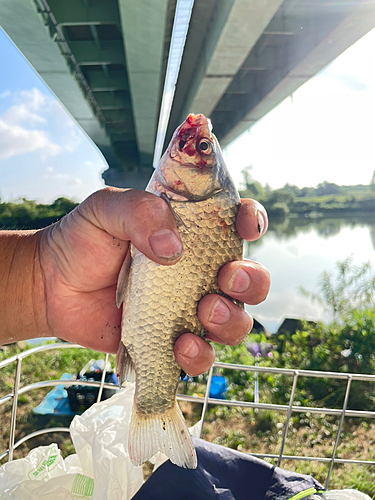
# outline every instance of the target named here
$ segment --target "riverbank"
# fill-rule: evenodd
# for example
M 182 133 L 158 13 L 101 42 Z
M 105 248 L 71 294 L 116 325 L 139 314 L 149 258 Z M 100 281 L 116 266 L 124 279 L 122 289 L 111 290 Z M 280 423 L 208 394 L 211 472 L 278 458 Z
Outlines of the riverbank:
M 265 206 L 271 218 L 272 217 L 301 216 L 309 216 L 313 217 L 322 216 L 327 217 L 344 215 L 347 213 L 358 214 L 375 214 L 375 184 L 366 185 L 342 186 L 326 182 L 320 184 L 315 188 L 299 188 L 295 186 L 287 184 L 282 188 L 273 190 L 268 186 L 263 186 L 257 182 L 248 180 L 245 184 L 245 189 L 241 191 L 241 196 L 255 198 Z

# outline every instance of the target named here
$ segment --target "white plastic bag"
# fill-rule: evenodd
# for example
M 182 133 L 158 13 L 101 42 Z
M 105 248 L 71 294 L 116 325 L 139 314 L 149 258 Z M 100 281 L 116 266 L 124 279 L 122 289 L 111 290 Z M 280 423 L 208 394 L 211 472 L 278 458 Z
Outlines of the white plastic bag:
M 42 446 L 31 451 L 26 458 L 10 462 L 0 467 L 0 499 L 15 500 L 32 500 L 41 499 L 66 500 L 81 499 L 102 500 L 106 498 L 113 500 L 130 500 L 143 484 L 143 476 L 142 467 L 136 467 L 131 463 L 128 453 L 128 435 L 134 391 L 134 384 L 129 384 L 126 388 L 110 398 L 94 405 L 83 414 L 74 418 L 70 426 L 71 436 L 77 453 L 68 457 L 64 461 L 56 444 Z
M 350 489 L 346 489 L 344 490 L 331 490 L 326 492 L 322 495 L 324 500 L 372 500 L 368 495 L 356 490 Z
M 73 420 L 70 427 L 71 436 L 78 456 L 82 465 L 83 474 L 94 478 L 94 489 L 92 500 L 102 500 L 106 498 L 113 500 L 130 500 L 143 484 L 143 474 L 142 467 L 137 467 L 132 464 L 128 452 L 128 435 L 134 395 L 134 384 L 129 384 L 126 388 L 105 401 L 95 404 L 80 416 L 76 416 Z
M 48 446 L 41 446 L 31 451 L 26 458 L 10 462 L 0 467 L 0 498 L 21 500 L 48 499 L 69 500 L 78 498 L 87 500 L 91 498 L 93 492 L 94 482 L 92 478 L 82 475 L 80 464 L 75 460 L 63 460 L 60 451 L 55 443 Z

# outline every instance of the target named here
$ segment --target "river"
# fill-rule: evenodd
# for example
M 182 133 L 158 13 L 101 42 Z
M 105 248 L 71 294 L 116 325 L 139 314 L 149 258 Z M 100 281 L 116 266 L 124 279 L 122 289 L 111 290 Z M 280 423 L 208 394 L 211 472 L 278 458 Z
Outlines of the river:
M 317 292 L 319 288 L 319 279 L 324 270 L 335 274 L 335 263 L 352 255 L 356 265 L 369 261 L 375 264 L 375 217 L 366 215 L 353 217 L 349 215 L 344 218 L 292 218 L 281 221 L 271 219 L 267 233 L 258 242 L 246 242 L 245 247 L 245 257 L 263 263 L 271 273 L 271 290 L 265 302 L 257 306 L 247 306 L 247 310 L 272 333 L 276 332 L 284 317 L 297 317 L 312 320 L 328 321 L 330 318 L 321 305 L 312 302 L 310 298 L 303 295 L 299 290 L 301 286 L 310 291 Z

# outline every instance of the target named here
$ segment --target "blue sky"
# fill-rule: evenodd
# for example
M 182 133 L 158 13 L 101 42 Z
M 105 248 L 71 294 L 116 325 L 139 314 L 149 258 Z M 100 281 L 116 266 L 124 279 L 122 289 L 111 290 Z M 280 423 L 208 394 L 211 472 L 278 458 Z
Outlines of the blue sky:
M 225 152 L 226 159 L 235 181 L 239 184 L 242 178 L 241 169 L 251 164 L 254 178 L 275 188 L 280 187 L 287 182 L 301 187 L 315 185 L 325 180 L 342 184 L 369 183 L 375 166 L 374 118 L 375 114 L 375 67 L 373 60 L 375 45 L 375 29 L 338 58 L 327 68 L 303 86 L 228 147 Z M 0 30 L 0 196 L 3 201 L 23 197 L 49 203 L 61 195 L 80 201 L 94 191 L 104 186 L 101 175 L 106 166 L 101 154 L 60 104 L 1 29 Z
M 0 64 L 1 70 L 0 89 L 0 195 L 2 200 L 16 199 L 22 197 L 49 203 L 61 195 L 80 201 L 91 193 L 105 185 L 100 176 L 106 166 L 104 160 L 97 149 L 71 117 L 0 28 Z

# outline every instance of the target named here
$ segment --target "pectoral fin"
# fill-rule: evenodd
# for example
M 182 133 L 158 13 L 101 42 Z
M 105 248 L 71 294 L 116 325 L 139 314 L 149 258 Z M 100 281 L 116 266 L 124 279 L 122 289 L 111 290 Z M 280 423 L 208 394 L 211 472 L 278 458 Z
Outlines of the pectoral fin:
M 183 225 L 186 229 L 186 225 L 183 221 L 179 215 L 173 208 L 171 204 L 170 200 L 166 194 L 167 193 L 161 193 L 160 198 L 161 198 L 166 202 L 172 213 L 175 219 L 177 226 Z
M 117 282 L 116 297 L 116 304 L 117 308 L 120 308 L 125 299 L 128 286 L 128 282 L 130 273 L 130 269 L 132 260 L 130 249 L 127 253 L 120 271 Z
M 116 371 L 119 381 L 120 388 L 125 381 L 131 382 L 135 382 L 135 369 L 133 361 L 126 348 L 122 341 L 120 341 L 117 354 L 116 361 Z

